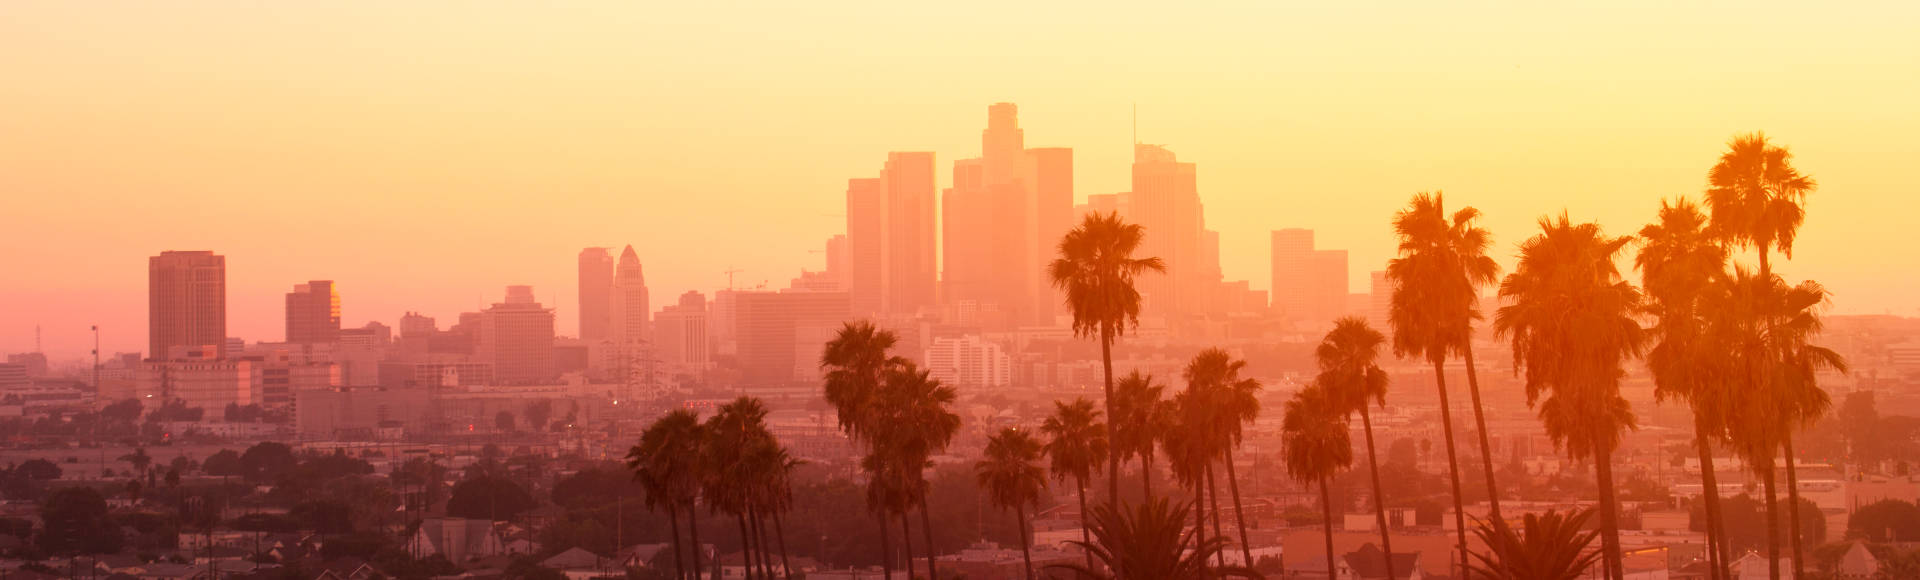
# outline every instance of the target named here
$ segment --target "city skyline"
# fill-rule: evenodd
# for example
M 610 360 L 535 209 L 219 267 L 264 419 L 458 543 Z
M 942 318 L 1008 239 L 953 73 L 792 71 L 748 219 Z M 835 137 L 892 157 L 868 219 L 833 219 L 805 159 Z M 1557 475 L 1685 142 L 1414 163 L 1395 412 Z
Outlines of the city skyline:
M 1030 143 L 1073 148 L 1075 202 L 1128 189 L 1138 106 L 1138 142 L 1165 145 L 1199 167 L 1207 228 L 1219 231 L 1223 277 L 1267 289 L 1270 231 L 1311 227 L 1324 247 L 1350 250 L 1349 288 L 1361 288 L 1393 249 L 1384 219 L 1412 192 L 1437 189 L 1484 210 L 1503 266 L 1538 217 L 1565 210 L 1622 234 L 1634 232 L 1667 196 L 1699 194 L 1711 155 L 1732 135 L 1762 129 L 1793 147 L 1799 165 L 1822 181 L 1788 277 L 1820 280 L 1835 293 L 1834 313 L 1916 313 L 1905 293 L 1920 283 L 1910 252 L 1881 257 L 1855 248 L 1901 243 L 1917 180 L 1899 168 L 1920 150 L 1899 136 L 1920 128 L 1920 82 L 1900 71 L 1920 49 L 1898 41 L 1903 19 L 1759 10 L 1737 16 L 1742 26 L 1798 28 L 1824 42 L 1731 50 L 1736 30 L 1707 8 L 1663 7 L 1661 22 L 1648 23 L 1632 8 L 1533 7 L 1527 17 L 1589 22 L 1556 35 L 1412 4 L 1379 14 L 1322 6 L 1283 20 L 1289 35 L 1184 35 L 1209 14 L 1047 13 L 996 25 L 1018 33 L 989 53 L 1054 55 L 993 71 L 909 34 L 885 61 L 912 82 L 821 88 L 811 80 L 846 78 L 853 70 L 821 63 L 864 50 L 821 31 L 860 23 L 817 23 L 790 54 L 720 60 L 741 72 L 716 76 L 690 63 L 727 52 L 683 33 L 630 34 L 638 14 L 478 8 L 438 19 L 430 6 L 359 8 L 283 23 L 288 7 L 227 7 L 217 12 L 138 7 L 105 16 L 56 5 L 29 5 L 0 28 L 0 46 L 40 82 L 9 85 L 0 98 L 17 138 L 0 144 L 4 184 L 22 215 L 59 216 L 0 231 L 20 274 L 0 282 L 0 352 L 31 351 L 36 324 L 57 359 L 85 353 L 96 323 L 107 351 L 145 344 L 137 261 L 164 250 L 212 250 L 230 258 L 230 335 L 277 337 L 285 288 L 308 279 L 334 279 L 352 290 L 342 309 L 346 328 L 416 310 L 446 320 L 494 301 L 505 284 L 532 284 L 561 313 L 561 333 L 576 334 L 573 255 L 586 246 L 633 242 L 659 296 L 724 288 L 731 268 L 745 287 L 821 267 L 821 257 L 799 252 L 844 229 L 845 179 L 870 174 L 889 151 L 933 151 L 937 187 L 951 184 L 951 161 L 977 155 L 980 106 L 1003 101 L 1021 104 Z M 453 32 L 527 24 L 547 46 L 509 53 Z M 727 30 L 801 34 L 770 25 L 790 18 L 771 6 L 759 18 L 730 22 Z M 419 58 L 354 73 L 373 45 Z M 297 199 L 330 197 L 353 212 L 266 202 L 261 192 Z M 675 7 L 647 25 L 718 18 L 701 7 Z M 1237 74 L 1251 58 L 1288 64 L 1271 78 Z M 601 52 L 634 57 L 652 74 L 626 77 Z M 1084 29 L 1154 29 L 1148 38 L 1091 37 Z M 1759 67 L 1808 79 L 1789 88 L 1770 87 Z M 1036 34 L 1081 17 L 1062 47 Z M 122 43 L 81 52 L 74 40 L 108 35 Z M 1622 47 L 1610 30 L 1643 30 L 1648 41 Z M 186 82 L 217 85 L 223 98 L 200 100 Z M 424 27 L 357 26 L 378 14 Z M 365 45 L 315 42 L 351 30 Z M 753 79 L 778 81 L 775 90 L 742 90 Z M 1447 58 L 1459 74 L 1422 73 Z M 684 55 L 653 43 L 685 40 Z M 222 228 L 176 227 L 215 218 Z M 1373 21 L 1378 27 L 1313 27 Z M 987 26 L 967 15 L 956 26 Z

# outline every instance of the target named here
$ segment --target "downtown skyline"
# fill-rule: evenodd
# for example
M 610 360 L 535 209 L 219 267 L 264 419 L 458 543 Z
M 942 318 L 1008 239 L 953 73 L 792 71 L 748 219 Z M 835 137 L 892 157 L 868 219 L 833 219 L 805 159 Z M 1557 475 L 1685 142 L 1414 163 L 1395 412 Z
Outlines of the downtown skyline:
M 824 261 L 808 251 L 843 228 L 845 179 L 871 175 L 889 151 L 933 151 L 937 187 L 950 185 L 952 161 L 977 155 L 981 106 L 1002 101 L 1020 103 L 1029 144 L 1074 148 L 1075 200 L 1127 190 L 1137 104 L 1139 138 L 1197 164 L 1208 227 L 1220 232 L 1223 276 L 1266 289 L 1269 231 L 1314 228 L 1320 246 L 1350 251 L 1349 287 L 1359 291 L 1393 248 L 1383 220 L 1414 192 L 1438 189 L 1483 209 L 1503 266 L 1538 217 L 1563 210 L 1629 234 L 1667 197 L 1700 193 L 1703 167 L 1728 136 L 1760 129 L 1793 146 L 1799 164 L 1823 183 L 1788 277 L 1819 279 L 1835 292 L 1834 313 L 1916 314 L 1907 292 L 1920 285 L 1911 251 L 1880 255 L 1857 248 L 1901 244 L 1920 178 L 1900 170 L 1920 147 L 1900 137 L 1920 128 L 1920 79 L 1893 73 L 1914 61 L 1910 17 L 1867 18 L 1857 11 L 1752 10 L 1727 27 L 1707 8 L 1667 7 L 1657 23 L 1632 8 L 1535 7 L 1506 19 L 1408 4 L 1373 13 L 1345 6 L 1230 20 L 1204 9 L 1172 14 L 1058 11 L 1002 22 L 961 14 L 952 25 L 1006 30 L 1004 41 L 966 55 L 874 22 L 915 16 L 901 6 L 837 24 L 796 17 L 776 7 L 736 21 L 696 6 L 651 16 L 620 9 L 528 12 L 502 7 L 434 17 L 434 6 L 346 8 L 289 24 L 285 7 L 132 8 L 105 17 L 49 3 L 0 25 L 0 46 L 39 82 L 0 89 L 0 116 L 20 139 L 0 140 L 0 187 L 26 220 L 0 232 L 13 274 L 0 281 L 0 352 L 31 351 L 37 324 L 56 359 L 84 354 L 99 323 L 107 352 L 145 344 L 142 260 L 163 250 L 211 250 L 228 257 L 232 335 L 277 336 L 285 289 L 304 280 L 335 279 L 343 296 L 343 327 L 420 311 L 445 319 L 498 300 L 502 285 L 529 284 L 561 312 L 560 332 L 575 334 L 574 257 L 581 247 L 633 243 L 658 297 L 723 288 L 730 268 L 744 286 L 781 282 Z M 671 30 L 684 21 L 796 41 L 782 55 L 743 51 Z M 1819 41 L 1728 49 L 1741 27 L 1796 29 Z M 507 27 L 547 43 L 514 51 L 461 35 Z M 839 33 L 880 29 L 897 47 L 878 58 Z M 1517 19 L 1586 22 L 1568 30 L 1512 26 Z M 861 78 L 867 66 L 887 66 L 897 82 L 879 85 Z M 1806 79 L 1782 90 L 1762 70 Z M 103 36 L 121 40 L 85 51 L 76 40 Z M 412 60 L 368 59 L 372 46 Z M 1643 41 L 1622 45 L 1619 29 L 1642 32 Z M 317 42 L 349 32 L 364 44 Z M 1277 22 L 1276 34 L 1255 34 L 1259 22 Z M 1147 30 L 1141 37 L 1098 31 Z

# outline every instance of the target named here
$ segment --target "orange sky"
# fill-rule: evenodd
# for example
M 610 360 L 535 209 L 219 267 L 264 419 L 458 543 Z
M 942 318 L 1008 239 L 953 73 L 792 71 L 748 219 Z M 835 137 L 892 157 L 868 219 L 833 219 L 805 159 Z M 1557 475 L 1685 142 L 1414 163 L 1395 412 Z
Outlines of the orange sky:
M 775 286 L 823 259 L 807 251 L 840 229 L 845 178 L 874 174 L 889 150 L 936 150 L 944 179 L 951 160 L 976 155 L 989 102 L 1018 102 L 1029 145 L 1075 147 L 1079 195 L 1126 190 L 1130 107 L 1139 105 L 1141 138 L 1198 163 L 1209 225 L 1220 231 L 1226 276 L 1268 286 L 1267 231 L 1283 227 L 1314 227 L 1325 247 L 1351 249 L 1356 291 L 1392 250 L 1387 219 L 1416 190 L 1444 188 L 1451 202 L 1480 206 L 1507 256 L 1540 214 L 1566 209 L 1624 235 L 1651 218 L 1661 195 L 1696 194 L 1725 139 L 1761 128 L 1797 152 L 1799 166 L 1822 182 L 1787 277 L 1819 279 L 1837 294 L 1836 311 L 1920 314 L 1909 292 L 1919 286 L 1911 223 L 1920 190 L 1920 16 L 1912 4 L 1673 3 L 1429 3 L 1044 3 L 437 2 L 173 2 L 101 4 L 14 0 L 0 5 L 0 269 L 0 353 L 31 349 L 37 323 L 55 357 L 84 353 L 88 323 L 103 323 L 107 351 L 144 348 L 146 257 L 164 249 L 212 249 L 228 256 L 231 333 L 252 340 L 280 339 L 282 294 L 304 279 L 338 279 L 348 326 L 417 310 L 449 320 L 512 283 L 531 283 L 573 331 L 574 254 L 581 246 L 635 244 L 659 304 L 686 290 L 722 287 L 729 264 Z

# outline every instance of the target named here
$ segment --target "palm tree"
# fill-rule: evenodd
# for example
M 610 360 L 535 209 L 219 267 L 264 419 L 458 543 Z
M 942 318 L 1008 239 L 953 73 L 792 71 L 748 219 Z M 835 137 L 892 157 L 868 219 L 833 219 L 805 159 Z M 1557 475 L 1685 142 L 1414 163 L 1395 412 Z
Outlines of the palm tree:
M 876 328 L 870 321 L 847 322 L 824 347 L 819 364 L 823 372 L 823 397 L 835 408 L 839 427 L 857 442 L 865 444 L 872 450 L 874 443 L 871 430 L 880 423 L 872 415 L 876 410 L 889 373 L 908 361 L 888 353 L 898 340 L 893 332 Z M 894 459 L 893 455 L 872 452 L 863 462 L 869 474 L 869 504 L 881 518 L 883 574 L 891 579 L 892 555 L 887 537 L 887 512 L 898 504 L 895 495 L 902 482 L 891 481 L 899 466 L 866 465 L 875 462 L 882 463 Z
M 1585 576 L 1586 572 L 1600 557 L 1600 553 L 1586 549 L 1595 538 L 1595 533 L 1581 531 L 1592 510 L 1584 510 L 1566 514 L 1549 511 L 1541 515 L 1528 514 L 1524 517 L 1521 530 L 1517 532 L 1503 520 L 1492 519 L 1481 522 L 1474 532 L 1488 548 L 1488 553 L 1473 553 L 1479 564 L 1469 568 L 1479 577 L 1491 580 L 1574 580 Z
M 1098 579 L 1143 578 L 1174 580 L 1199 580 L 1228 576 L 1259 579 L 1262 575 L 1248 566 L 1221 567 L 1208 565 L 1208 559 L 1215 558 L 1226 549 L 1227 539 L 1217 536 L 1202 540 L 1185 528 L 1185 508 L 1157 498 L 1129 509 L 1110 506 L 1095 507 L 1091 523 L 1097 542 L 1084 541 L 1076 542 L 1101 562 L 1110 573 L 1103 573 L 1090 565 L 1055 564 L 1048 567 L 1072 571 L 1081 577 Z M 1199 549 L 1189 549 L 1197 541 Z
M 1210 446 L 1212 439 L 1210 432 L 1212 413 L 1196 392 L 1189 389 L 1176 394 L 1167 404 L 1168 422 L 1159 439 L 1175 482 L 1192 493 L 1194 524 L 1192 537 L 1197 542 L 1220 534 L 1206 533 L 1206 475 L 1211 459 L 1217 454 Z M 1196 543 L 1195 549 L 1202 548 Z
M 1114 422 L 1118 424 L 1113 442 L 1121 455 L 1122 462 L 1138 455 L 1141 462 L 1141 473 L 1144 498 L 1152 500 L 1152 463 L 1155 447 L 1171 421 L 1168 402 L 1163 399 L 1165 386 L 1155 383 L 1151 375 L 1143 375 L 1135 370 L 1116 384 L 1112 405 Z
M 790 509 L 793 501 L 791 491 L 792 471 L 802 462 L 792 457 L 787 449 L 772 438 L 757 439 L 747 454 L 747 460 L 752 467 L 753 476 L 749 481 L 752 491 L 750 495 L 756 513 L 763 515 L 762 526 L 770 519 L 781 556 L 781 566 L 784 576 L 792 578 L 792 569 L 784 538 L 784 530 L 781 514 Z M 763 567 L 770 568 L 771 563 L 763 561 Z
M 1722 578 L 1730 558 L 1720 505 L 1712 444 L 1725 439 L 1727 398 L 1723 373 L 1713 372 L 1723 366 L 1715 344 L 1705 336 L 1710 293 L 1723 279 L 1728 251 L 1706 230 L 1707 217 L 1690 201 L 1682 197 L 1670 203 L 1663 200 L 1657 222 L 1643 227 L 1639 234 L 1642 244 L 1634 264 L 1640 271 L 1647 300 L 1645 310 L 1657 321 L 1650 330 L 1655 343 L 1647 352 L 1647 364 L 1654 378 L 1656 401 L 1685 400 L 1693 411 L 1696 450 L 1702 465 L 1710 578 Z
M 1340 470 L 1350 466 L 1353 459 L 1346 409 L 1341 407 L 1324 386 L 1313 385 L 1299 391 L 1286 403 L 1282 431 L 1284 457 L 1289 475 L 1303 483 L 1319 483 L 1322 501 L 1327 563 L 1330 575 L 1336 558 L 1333 534 L 1333 509 L 1328 488 L 1331 477 Z
M 1075 480 L 1083 529 L 1083 543 L 1091 544 L 1086 501 L 1086 484 L 1101 457 L 1107 455 L 1106 429 L 1100 418 L 1100 412 L 1090 400 L 1080 396 L 1070 403 L 1055 401 L 1055 412 L 1045 420 L 1040 431 L 1047 436 L 1044 452 L 1050 459 L 1050 469 L 1056 480 L 1064 483 L 1068 477 Z M 1091 550 L 1087 554 L 1087 566 L 1093 566 L 1093 556 Z
M 1708 174 L 1709 184 L 1705 196 L 1711 215 L 1710 230 L 1735 248 L 1753 248 L 1757 251 L 1760 278 L 1769 279 L 1774 275 L 1770 266 L 1770 251 L 1776 248 L 1790 260 L 1798 229 L 1804 221 L 1806 198 L 1818 188 L 1817 181 L 1793 168 L 1791 151 L 1783 147 L 1771 144 L 1763 132 L 1734 137 Z M 1793 559 L 1796 575 L 1804 576 L 1800 531 L 1797 526 L 1792 531 Z M 1790 451 L 1788 456 L 1789 505 L 1798 506 L 1797 474 Z M 1782 447 L 1791 447 L 1791 431 L 1779 434 Z M 1790 517 L 1797 521 L 1798 509 L 1790 510 Z
M 983 457 L 975 466 L 977 481 L 981 488 L 986 491 L 994 504 L 1014 511 L 1020 534 L 1027 579 L 1032 580 L 1033 571 L 1025 512 L 1026 507 L 1036 505 L 1046 488 L 1046 473 L 1038 463 L 1041 453 L 1041 445 L 1030 434 L 1008 426 L 990 438 Z
M 878 420 L 872 430 L 876 441 L 883 441 L 890 460 L 898 463 L 898 470 L 907 480 L 911 503 L 921 507 L 923 530 L 927 544 L 927 564 L 930 578 L 937 578 L 931 521 L 928 513 L 927 492 L 929 488 L 924 472 L 933 454 L 945 451 L 960 428 L 961 418 L 949 409 L 957 397 L 957 391 L 930 376 L 930 371 L 920 370 L 912 362 L 903 362 L 887 371 L 884 390 L 878 398 L 874 415 Z M 904 530 L 907 512 L 904 507 L 900 513 Z
M 1387 374 L 1375 363 L 1385 337 L 1360 318 L 1350 316 L 1339 319 L 1317 348 L 1315 354 L 1319 369 L 1315 384 L 1326 390 L 1334 405 L 1345 415 L 1357 411 L 1361 414 L 1366 441 L 1376 517 L 1385 554 L 1392 555 L 1392 550 L 1383 492 L 1379 477 L 1378 461 L 1369 409 L 1374 403 L 1383 406 L 1388 382 Z M 1383 559 L 1388 577 L 1394 577 L 1390 556 Z
M 862 459 L 861 466 L 868 476 L 867 489 L 867 502 L 869 510 L 880 519 L 882 562 L 884 576 L 891 579 L 891 568 L 894 556 L 890 546 L 888 527 L 888 516 L 893 513 L 902 513 L 912 505 L 911 479 L 902 471 L 903 465 L 888 449 L 876 448 Z M 907 575 L 912 578 L 910 546 L 908 546 Z M 906 522 L 903 514 L 902 523 Z
M 694 503 L 702 483 L 704 466 L 701 461 L 706 443 L 706 434 L 695 413 L 683 409 L 673 411 L 654 421 L 642 434 L 640 441 L 628 451 L 627 464 L 645 489 L 649 508 L 665 507 L 669 514 L 676 568 L 682 576 L 697 575 L 700 568 L 700 547 Z M 684 568 L 680 556 L 678 513 L 684 507 L 688 512 L 692 554 L 691 569 Z
M 1216 348 L 1210 348 L 1200 353 L 1191 361 L 1184 374 L 1190 388 L 1205 394 L 1214 413 L 1219 415 L 1221 419 L 1212 423 L 1217 448 L 1225 465 L 1243 553 L 1243 563 L 1253 565 L 1250 546 L 1232 453 L 1243 441 L 1243 425 L 1258 419 L 1260 404 L 1256 394 L 1262 386 L 1256 379 L 1239 377 L 1246 364 L 1244 360 L 1236 360 L 1226 351 Z
M 145 475 L 153 460 L 143 446 L 137 446 L 133 452 L 121 456 L 117 459 L 130 463 L 133 466 L 136 476 Z
M 1149 271 L 1164 272 L 1165 268 L 1159 257 L 1135 258 L 1131 256 L 1144 239 L 1145 231 L 1141 225 L 1124 223 L 1115 212 L 1103 215 L 1096 212 L 1087 216 L 1080 225 L 1066 234 L 1059 243 L 1059 257 L 1049 265 L 1049 276 L 1055 286 L 1066 293 L 1066 302 L 1073 314 L 1073 328 L 1076 336 L 1097 336 L 1100 342 L 1103 366 L 1105 415 L 1113 417 L 1114 382 L 1111 349 L 1115 337 L 1123 335 L 1129 326 L 1137 326 L 1142 297 L 1134 286 L 1134 278 Z M 1109 474 L 1118 473 L 1119 451 L 1116 445 L 1109 450 Z M 1109 504 L 1118 502 L 1118 477 L 1109 477 Z M 1114 422 L 1108 422 L 1108 441 L 1117 441 Z
M 754 517 L 753 486 L 757 467 L 749 458 L 755 447 L 773 439 L 765 424 L 766 409 L 759 399 L 742 396 L 718 409 L 715 415 L 707 420 L 705 427 L 710 437 L 705 456 L 709 466 L 703 487 L 711 509 L 734 515 L 739 525 L 747 569 L 752 570 L 756 565 L 756 549 L 760 558 L 767 553 L 751 532 Z
M 1454 503 L 1460 566 L 1466 566 L 1467 548 L 1462 492 L 1444 367 L 1446 359 L 1457 354 L 1467 359 L 1471 395 L 1492 517 L 1500 519 L 1497 485 L 1494 477 L 1490 446 L 1471 357 L 1473 322 L 1479 318 L 1479 287 L 1492 283 L 1499 273 L 1496 263 L 1484 253 L 1490 244 L 1490 233 L 1474 224 L 1480 212 L 1470 206 L 1447 216 L 1441 192 L 1419 193 L 1394 219 L 1399 255 L 1388 263 L 1387 277 L 1394 284 L 1389 320 L 1393 329 L 1393 349 L 1398 356 L 1422 356 L 1434 369 Z
M 1573 224 L 1564 213 L 1557 219 L 1541 218 L 1542 232 L 1523 243 L 1517 269 L 1502 282 L 1500 294 L 1508 303 L 1499 310 L 1494 326 L 1500 335 L 1510 337 L 1516 372 L 1524 366 L 1527 400 L 1537 411 L 1549 436 L 1576 460 L 1594 458 L 1599 495 L 1604 556 L 1611 579 L 1623 578 L 1611 457 L 1624 429 L 1635 427 L 1630 404 L 1618 393 L 1625 359 L 1640 355 L 1645 334 L 1634 317 L 1639 310 L 1640 293 L 1620 277 L 1614 257 L 1630 242 L 1630 238 L 1606 236 L 1596 223 Z

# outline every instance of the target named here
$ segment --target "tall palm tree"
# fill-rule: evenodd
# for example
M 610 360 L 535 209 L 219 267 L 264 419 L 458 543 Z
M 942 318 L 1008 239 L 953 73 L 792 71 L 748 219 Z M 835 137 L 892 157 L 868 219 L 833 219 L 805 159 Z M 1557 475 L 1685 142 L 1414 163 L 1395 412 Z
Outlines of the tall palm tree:
M 1600 557 L 1599 552 L 1586 549 L 1595 538 L 1595 532 L 1582 532 L 1585 522 L 1593 514 L 1590 509 L 1565 514 L 1549 511 L 1544 514 L 1528 514 L 1524 516 L 1521 530 L 1516 531 L 1503 520 L 1493 519 L 1482 522 L 1475 532 L 1487 547 L 1487 553 L 1472 554 L 1479 564 L 1469 566 L 1477 577 L 1493 580 L 1574 580 L 1584 577 L 1587 571 Z
M 887 371 L 884 389 L 878 398 L 873 414 L 877 420 L 872 432 L 890 460 L 898 464 L 897 468 L 906 479 L 910 502 L 907 507 L 917 504 L 920 508 L 927 547 L 927 564 L 930 578 L 937 578 L 931 522 L 928 512 L 927 492 L 930 488 L 924 474 L 933 454 L 945 451 L 960 428 L 961 418 L 949 408 L 957 398 L 957 390 L 931 377 L 930 371 L 918 369 L 912 362 L 903 362 Z M 904 530 L 907 513 L 903 507 L 901 514 Z
M 790 509 L 793 501 L 791 489 L 792 471 L 800 464 L 800 460 L 793 458 L 787 448 L 770 437 L 755 440 L 746 454 L 753 475 L 748 483 L 751 489 L 750 496 L 755 513 L 762 516 L 762 527 L 771 524 L 781 557 L 781 567 L 784 576 L 791 578 L 792 569 L 784 538 L 784 532 L 781 514 Z M 762 560 L 763 568 L 771 575 L 771 561 Z M 760 541 L 764 547 L 765 542 L 763 537 Z
M 1101 506 L 1094 508 L 1092 524 L 1097 542 L 1076 542 L 1102 562 L 1109 573 L 1103 573 L 1090 565 L 1054 564 L 1047 568 L 1071 571 L 1080 577 L 1104 580 L 1120 578 L 1147 578 L 1171 580 L 1203 580 L 1222 577 L 1263 578 L 1249 566 L 1210 566 L 1207 561 L 1218 557 L 1227 547 L 1225 537 L 1197 537 L 1184 526 L 1185 508 L 1161 499 L 1144 502 L 1130 509 Z
M 1728 251 L 1706 229 L 1707 218 L 1693 202 L 1682 197 L 1670 203 L 1663 200 L 1657 222 L 1643 227 L 1639 234 L 1642 244 L 1635 260 L 1646 296 L 1645 310 L 1656 320 L 1650 331 L 1655 344 L 1647 351 L 1646 361 L 1655 381 L 1656 401 L 1681 400 L 1688 403 L 1693 414 L 1696 450 L 1701 461 L 1710 577 L 1716 580 L 1724 576 L 1730 562 L 1713 459 L 1712 443 L 1725 440 L 1727 403 L 1723 368 L 1718 346 L 1706 336 L 1711 292 L 1723 280 Z
M 887 515 L 897 504 L 897 494 L 904 484 L 895 479 L 899 465 L 882 465 L 897 456 L 875 451 L 872 429 L 880 423 L 873 417 L 886 385 L 888 374 L 908 361 L 889 352 L 897 342 L 897 336 L 891 331 L 877 328 L 871 321 L 846 322 L 831 341 L 824 345 L 819 365 L 823 372 L 823 396 L 835 409 L 840 429 L 871 451 L 863 462 L 869 476 L 869 503 L 881 520 L 883 575 L 891 579 L 892 554 L 887 538 Z
M 1522 244 L 1519 264 L 1502 282 L 1500 294 L 1507 302 L 1496 315 L 1495 328 L 1500 335 L 1510 337 L 1516 372 L 1523 367 L 1528 401 L 1537 411 L 1549 436 L 1576 460 L 1592 457 L 1595 461 L 1604 556 L 1611 579 L 1623 578 L 1611 458 L 1624 430 L 1635 426 L 1630 404 L 1618 393 L 1625 359 L 1640 355 L 1645 334 L 1635 319 L 1640 307 L 1640 292 L 1621 277 L 1614 260 L 1632 238 L 1606 236 L 1597 223 L 1573 224 L 1564 213 L 1557 219 L 1541 218 L 1541 232 Z
M 1285 405 L 1282 429 L 1283 453 L 1289 475 L 1302 483 L 1319 485 L 1322 502 L 1326 553 L 1326 561 L 1330 574 L 1336 558 L 1333 535 L 1333 509 L 1328 488 L 1331 477 L 1340 470 L 1349 467 L 1353 461 L 1347 410 L 1341 407 L 1324 386 L 1313 385 L 1295 393 Z
M 1141 460 L 1141 473 L 1144 497 L 1150 501 L 1152 497 L 1152 465 L 1155 447 L 1171 421 L 1169 403 L 1163 399 L 1166 386 L 1155 383 L 1151 375 L 1144 375 L 1135 370 L 1116 384 L 1112 408 L 1115 414 L 1111 417 L 1117 425 L 1113 442 L 1124 461 L 1136 456 Z
M 1819 187 L 1813 178 L 1798 171 L 1792 164 L 1792 154 L 1787 148 L 1773 145 L 1762 132 L 1734 137 L 1708 174 L 1709 187 L 1704 195 L 1711 214 L 1710 229 L 1735 248 L 1754 248 L 1758 256 L 1759 278 L 1773 277 L 1770 261 L 1771 250 L 1778 249 L 1784 257 L 1791 259 L 1797 231 L 1804 221 L 1806 198 Z M 1790 456 L 1787 472 L 1790 505 L 1798 506 L 1797 472 Z M 1800 531 L 1797 526 L 1792 530 L 1793 562 L 1797 574 L 1804 571 L 1800 542 Z M 1791 447 L 1791 431 L 1780 434 L 1781 447 Z M 1798 521 L 1798 509 L 1792 509 L 1789 517 Z
M 1448 216 L 1441 192 L 1419 193 L 1393 220 L 1398 241 L 1398 256 L 1389 262 L 1386 276 L 1393 284 L 1389 320 L 1393 329 L 1393 349 L 1398 356 L 1422 356 L 1433 368 L 1438 394 L 1454 504 L 1460 567 L 1466 566 L 1467 544 L 1460 476 L 1444 368 L 1447 359 L 1458 354 L 1467 360 L 1471 398 L 1492 517 L 1500 519 L 1497 484 L 1494 476 L 1490 445 L 1471 357 L 1473 322 L 1479 318 L 1479 288 L 1496 280 L 1499 268 L 1486 253 L 1491 234 L 1474 224 L 1480 212 L 1469 206 Z
M 1124 223 L 1115 212 L 1103 215 L 1096 212 L 1087 216 L 1079 226 L 1065 234 L 1059 244 L 1060 257 L 1049 264 L 1048 272 L 1054 286 L 1066 293 L 1066 302 L 1073 314 L 1073 328 L 1076 336 L 1097 336 L 1102 352 L 1105 415 L 1113 418 L 1114 381 L 1111 350 L 1113 341 L 1131 326 L 1137 326 L 1142 297 L 1134 285 L 1135 278 L 1149 271 L 1164 272 L 1165 268 L 1159 257 L 1134 258 L 1132 253 L 1139 248 L 1146 231 L 1141 225 Z M 1117 446 L 1109 449 L 1109 474 L 1118 473 L 1119 453 Z M 1109 504 L 1118 502 L 1117 477 L 1109 477 Z M 1108 422 L 1108 440 L 1117 441 L 1114 423 Z
M 1377 523 L 1381 536 L 1384 553 L 1392 555 L 1392 548 L 1382 486 L 1379 478 L 1378 461 L 1369 409 L 1372 404 L 1384 405 L 1384 398 L 1389 381 L 1387 375 L 1375 362 L 1386 339 L 1380 332 L 1371 328 L 1362 318 L 1349 316 L 1340 319 L 1315 350 L 1319 371 L 1315 381 L 1318 386 L 1325 389 L 1335 405 L 1346 415 L 1356 411 L 1361 414 L 1366 441 Z M 1383 558 L 1388 577 L 1394 577 L 1391 558 Z
M 646 502 L 650 508 L 665 507 L 669 514 L 676 565 L 682 576 L 698 575 L 700 568 L 700 549 L 695 502 L 703 482 L 703 457 L 706 438 L 704 427 L 692 411 L 682 409 L 673 411 L 654 421 L 643 433 L 639 442 L 628 451 L 627 464 L 641 482 L 647 494 Z M 684 508 L 688 514 L 691 543 L 691 569 L 683 568 L 680 552 L 678 514 Z
M 1086 484 L 1100 458 L 1106 456 L 1108 444 L 1104 422 L 1100 418 L 1100 412 L 1089 399 L 1081 397 L 1071 402 L 1055 401 L 1055 412 L 1042 424 L 1041 431 L 1047 437 L 1044 452 L 1050 459 L 1050 469 L 1056 480 L 1064 483 L 1069 477 L 1075 481 L 1083 530 L 1083 542 L 1091 544 L 1086 501 Z M 1093 555 L 1090 550 L 1086 555 L 1088 568 L 1093 566 Z
M 705 448 L 708 467 L 702 494 L 709 499 L 710 509 L 733 515 L 739 525 L 748 570 L 756 567 L 756 550 L 762 558 L 765 553 L 764 547 L 759 545 L 751 532 L 754 503 L 752 482 L 756 474 L 756 466 L 748 458 L 754 447 L 772 439 L 764 421 L 767 411 L 759 399 L 742 396 L 720 407 L 714 416 L 705 421 L 705 429 L 710 438 Z
M 1211 448 L 1212 438 L 1209 432 L 1212 414 L 1197 392 L 1189 389 L 1176 394 L 1167 404 L 1168 423 L 1158 439 L 1166 457 L 1170 472 L 1178 485 L 1192 493 L 1193 514 L 1195 519 L 1192 538 L 1196 541 L 1219 535 L 1206 533 L 1206 475 L 1211 459 L 1217 453 Z M 1201 545 L 1195 544 L 1194 549 L 1200 549 Z
M 981 488 L 986 491 L 994 504 L 1014 511 L 1020 534 L 1027 579 L 1032 580 L 1034 573 L 1031 557 L 1026 508 L 1037 504 L 1046 487 L 1046 473 L 1039 463 L 1042 445 L 1028 433 L 1008 426 L 990 438 L 983 457 L 975 465 L 977 481 Z
M 1210 348 L 1196 355 L 1185 370 L 1184 377 L 1189 383 L 1189 388 L 1202 392 L 1219 420 L 1212 423 L 1217 448 L 1225 465 L 1237 523 L 1244 563 L 1251 565 L 1252 559 L 1243 508 L 1237 484 L 1237 475 L 1232 451 L 1242 443 L 1244 436 L 1243 426 L 1257 419 L 1261 407 L 1256 393 L 1262 388 L 1257 380 L 1239 376 L 1247 362 L 1235 358 L 1222 349 Z

